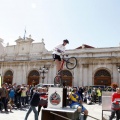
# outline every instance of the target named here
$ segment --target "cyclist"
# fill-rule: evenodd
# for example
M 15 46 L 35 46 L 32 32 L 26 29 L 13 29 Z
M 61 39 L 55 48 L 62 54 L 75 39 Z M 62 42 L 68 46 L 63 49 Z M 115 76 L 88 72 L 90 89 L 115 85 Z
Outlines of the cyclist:
M 58 72 L 60 69 L 61 63 L 61 59 L 60 55 L 65 52 L 65 48 L 66 44 L 69 44 L 69 42 L 66 38 L 64 41 L 63 39 L 63 44 L 61 44 L 55 47 L 52 54 L 53 56 L 53 58 L 56 64 L 56 68 Z

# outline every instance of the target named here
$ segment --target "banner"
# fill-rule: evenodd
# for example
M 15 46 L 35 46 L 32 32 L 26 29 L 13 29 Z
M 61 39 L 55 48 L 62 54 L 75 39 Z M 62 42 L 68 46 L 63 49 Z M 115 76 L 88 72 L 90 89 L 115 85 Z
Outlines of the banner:
M 0 74 L 0 89 L 1 87 L 2 81 L 1 76 Z

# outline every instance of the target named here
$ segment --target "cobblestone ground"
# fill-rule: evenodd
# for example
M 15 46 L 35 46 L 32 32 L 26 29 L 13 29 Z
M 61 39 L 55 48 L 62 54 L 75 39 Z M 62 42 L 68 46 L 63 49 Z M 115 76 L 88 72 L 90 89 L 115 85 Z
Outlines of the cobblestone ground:
M 4 113 L 0 113 L 0 120 L 24 120 L 24 118 L 29 107 L 28 105 L 27 107 L 20 109 L 15 109 L 11 110 L 14 112 L 12 113 L 9 112 L 8 114 Z M 91 117 L 87 117 L 89 118 L 86 120 L 95 120 L 94 118 L 98 118 L 96 119 L 101 120 L 102 120 L 102 106 L 97 104 L 93 105 L 88 105 L 84 104 L 84 106 L 88 109 L 89 113 L 89 114 Z M 104 112 L 103 118 L 104 116 L 103 120 L 109 120 L 110 112 Z M 34 115 L 32 111 L 28 118 L 28 120 L 34 120 Z M 41 114 L 39 117 L 39 120 L 41 120 Z M 92 117 L 93 117 L 94 117 L 93 119 Z

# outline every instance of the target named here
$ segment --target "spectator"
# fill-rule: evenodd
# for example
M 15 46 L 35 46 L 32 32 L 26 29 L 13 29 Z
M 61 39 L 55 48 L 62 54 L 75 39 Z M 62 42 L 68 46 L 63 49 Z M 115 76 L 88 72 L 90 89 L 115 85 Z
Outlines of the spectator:
M 97 93 L 96 88 L 93 88 L 92 93 L 92 100 L 95 104 L 96 103 Z
M 100 86 L 97 90 L 98 101 L 99 105 L 101 104 L 102 94 L 102 93 Z
M 114 117 L 116 113 L 116 120 L 120 120 L 120 88 L 116 88 L 116 93 L 115 91 L 112 95 L 112 101 L 111 110 L 112 108 L 110 119 L 108 120 L 112 120 Z
M 15 93 L 15 91 L 12 86 L 9 91 L 9 97 L 12 102 L 14 101 Z
M 40 100 L 40 96 L 43 95 L 47 94 L 45 93 L 40 93 L 41 91 L 40 92 L 41 88 L 40 86 L 38 89 L 37 87 L 37 92 L 34 93 L 30 101 L 30 107 L 27 113 L 26 114 L 25 119 L 23 120 L 27 120 L 28 117 L 32 110 L 33 110 L 33 111 L 35 115 L 35 120 L 38 120 L 38 113 L 36 109 L 36 108 L 39 104 Z
M 12 108 L 13 102 L 11 99 L 8 101 L 7 108 L 11 110 L 9 111 L 12 112 Z
M 73 88 L 73 93 L 72 91 L 70 95 L 69 96 L 69 97 L 71 100 L 71 102 L 70 107 L 74 109 L 76 108 L 78 111 L 79 112 L 83 112 L 84 114 L 84 120 L 88 119 L 87 118 L 88 112 L 86 108 L 82 105 L 82 100 L 80 94 L 78 93 L 76 88 Z
M 8 91 L 6 90 L 6 86 L 7 87 L 5 83 L 3 83 L 2 86 L 2 88 L 0 88 L 0 98 L 4 106 L 5 112 L 8 113 L 7 106 L 7 101 L 8 97 L 7 99 L 8 95 Z
M 25 87 L 21 87 L 21 101 L 23 106 L 25 106 L 26 102 L 26 98 L 27 94 L 26 96 L 27 88 Z
M 15 93 L 16 93 L 16 103 L 15 103 L 18 109 L 19 108 L 21 107 L 21 94 L 22 88 L 21 90 L 21 85 L 18 85 Z
M 33 95 L 36 91 L 36 88 L 34 87 L 32 87 L 30 91 L 31 95 L 30 93 L 30 99 L 31 99 Z
M 92 104 L 92 100 L 91 95 L 88 95 L 87 100 L 87 104 L 90 105 Z
M 41 92 L 47 93 L 45 95 L 41 95 L 40 98 L 40 102 L 38 108 L 38 116 L 41 109 L 41 107 L 47 108 L 48 98 L 47 91 L 48 93 L 47 88 L 42 88 L 40 92 L 43 93 Z
M 79 87 L 78 93 L 79 93 L 83 101 L 83 93 L 84 91 L 82 87 Z

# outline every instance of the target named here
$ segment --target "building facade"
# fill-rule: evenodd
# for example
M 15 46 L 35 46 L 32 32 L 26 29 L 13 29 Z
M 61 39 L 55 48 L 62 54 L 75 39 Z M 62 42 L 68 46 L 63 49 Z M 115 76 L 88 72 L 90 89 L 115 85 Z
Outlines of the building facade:
M 15 83 L 20 84 L 27 84 L 31 85 L 33 84 L 35 85 L 41 83 L 46 83 L 53 84 L 56 73 L 56 67 L 54 62 L 52 58 L 52 51 L 48 51 L 45 47 L 44 41 L 42 38 L 42 41 L 38 43 L 34 43 L 32 38 L 30 36 L 23 40 L 20 36 L 16 41 L 16 45 L 7 45 L 5 48 L 0 42 L 0 49 L 1 47 L 0 56 L 0 73 L 2 77 L 2 82 L 6 82 L 11 84 Z M 67 70 L 65 65 L 64 67 L 63 74 L 63 79 L 71 86 L 81 86 L 102 85 L 111 85 L 112 82 L 116 83 L 120 86 L 120 73 L 118 72 L 118 68 L 120 65 L 120 47 L 97 48 L 90 47 L 85 47 L 85 45 L 77 49 L 67 50 L 66 51 L 67 55 L 68 53 L 70 58 L 71 57 L 73 56 L 77 58 L 77 67 L 72 70 Z M 39 69 L 44 67 L 48 69 L 48 71 L 43 74 L 44 73 L 41 73 Z

